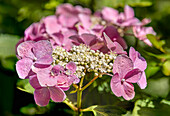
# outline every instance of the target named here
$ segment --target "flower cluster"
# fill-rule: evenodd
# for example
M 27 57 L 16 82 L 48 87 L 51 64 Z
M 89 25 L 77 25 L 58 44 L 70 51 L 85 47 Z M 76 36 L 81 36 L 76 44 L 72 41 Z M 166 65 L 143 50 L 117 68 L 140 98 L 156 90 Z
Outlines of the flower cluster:
M 146 87 L 146 79 L 144 70 L 145 70 L 147 65 L 145 59 L 141 57 L 139 53 L 132 48 L 130 48 L 129 57 L 124 49 L 127 49 L 127 45 L 123 37 L 126 30 L 133 29 L 134 35 L 141 40 L 143 40 L 146 44 L 151 45 L 150 41 L 146 38 L 146 34 L 156 34 L 151 27 L 142 27 L 150 22 L 149 18 L 141 21 L 134 17 L 134 12 L 132 8 L 126 5 L 123 13 L 120 13 L 116 10 L 112 8 L 106 7 L 101 10 L 96 12 L 92 15 L 90 10 L 87 8 L 83 8 L 80 6 L 73 6 L 69 4 L 64 4 L 57 7 L 55 15 L 44 17 L 40 22 L 34 23 L 26 29 L 24 37 L 20 40 L 16 46 L 16 54 L 19 60 L 16 64 L 16 69 L 18 74 L 21 79 L 29 79 L 30 84 L 35 89 L 34 96 L 36 104 L 43 106 L 47 105 L 51 97 L 54 102 L 62 102 L 66 97 L 64 91 L 68 90 L 71 85 L 79 83 L 81 77 L 85 76 L 87 72 L 94 72 L 94 76 L 101 76 L 104 74 L 108 74 L 113 72 L 114 75 L 111 81 L 111 88 L 114 94 L 119 97 L 122 96 L 127 100 L 134 98 L 134 86 L 130 83 L 138 83 L 138 84 L 142 90 Z

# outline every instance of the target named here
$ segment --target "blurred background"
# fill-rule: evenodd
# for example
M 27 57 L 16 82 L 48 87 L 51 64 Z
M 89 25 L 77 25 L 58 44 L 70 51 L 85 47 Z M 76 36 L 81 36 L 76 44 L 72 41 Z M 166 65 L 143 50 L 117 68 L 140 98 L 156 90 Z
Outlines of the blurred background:
M 113 94 L 111 98 L 106 95 L 110 93 L 109 84 L 109 80 L 103 83 L 96 81 L 93 86 L 94 89 L 90 92 L 103 95 L 95 101 L 94 99 L 90 100 L 87 98 L 83 99 L 88 101 L 83 107 L 96 104 L 107 105 L 110 101 L 114 101 L 112 105 L 118 106 L 124 110 L 119 111 L 118 109 L 111 110 L 115 113 L 115 112 L 119 115 L 123 114 L 128 116 L 132 115 L 137 116 L 137 115 L 148 116 L 167 116 L 170 112 L 170 76 L 169 78 L 170 72 L 170 0 L 0 0 L 0 116 L 23 116 L 32 115 L 49 116 L 55 113 L 57 114 L 62 113 L 62 116 L 67 115 L 73 115 L 74 113 L 70 110 L 68 106 L 62 103 L 58 103 L 56 104 L 51 102 L 47 107 L 38 107 L 35 103 L 32 94 L 17 89 L 17 86 L 21 85 L 20 79 L 18 77 L 15 68 L 15 64 L 17 60 L 15 53 L 15 46 L 19 39 L 24 36 L 24 31 L 28 26 L 34 22 L 38 22 L 41 18 L 49 15 L 53 15 L 57 6 L 63 3 L 70 3 L 74 5 L 79 5 L 90 8 L 94 12 L 97 10 L 99 10 L 105 6 L 113 7 L 122 11 L 125 4 L 127 4 L 134 8 L 135 16 L 140 19 L 149 18 L 153 21 L 147 26 L 152 26 L 157 34 L 157 39 L 151 43 L 155 46 L 151 48 L 139 42 L 138 46 L 136 48 L 145 58 L 147 60 L 148 66 L 146 73 L 148 81 L 148 87 L 144 90 L 140 90 L 139 87 L 135 87 L 136 94 L 135 98 L 131 101 L 127 102 L 120 98 L 116 98 Z M 134 46 L 132 39 L 134 42 L 134 38 L 130 38 L 126 37 L 125 39 L 129 46 Z M 90 98 L 95 98 L 95 96 L 89 94 Z M 85 115 L 93 115 L 90 112 Z M 29 85 L 25 87 L 29 88 Z

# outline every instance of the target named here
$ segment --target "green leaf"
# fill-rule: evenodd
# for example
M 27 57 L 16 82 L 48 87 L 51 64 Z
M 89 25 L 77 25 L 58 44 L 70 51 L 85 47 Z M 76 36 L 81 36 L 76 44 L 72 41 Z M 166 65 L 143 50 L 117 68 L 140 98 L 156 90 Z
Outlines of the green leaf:
M 165 42 L 164 40 L 160 41 L 159 41 L 155 38 L 157 37 L 151 34 L 148 34 L 147 37 L 153 45 L 154 46 L 158 49 L 163 52 L 165 52 L 165 51 L 162 46 L 166 43 Z
M 23 91 L 33 94 L 34 90 L 34 88 L 30 85 L 29 80 L 30 79 L 25 79 L 23 80 L 19 80 L 17 83 L 17 88 Z
M 147 7 L 152 5 L 152 2 L 148 1 L 140 1 L 142 2 L 138 2 L 129 4 L 130 6 L 137 7 Z
M 92 111 L 93 112 L 95 116 L 115 116 L 119 115 L 124 114 L 126 113 L 125 109 L 119 108 L 118 106 L 108 105 L 101 106 L 97 105 L 96 105 L 89 107 L 83 110 L 83 112 L 88 111 Z
M 162 66 L 162 71 L 166 76 L 170 76 L 170 60 L 168 60 L 164 62 Z
M 11 35 L 5 34 L 0 34 L 0 58 L 2 66 L 7 69 L 15 71 L 13 70 L 15 70 L 14 66 L 15 68 L 16 58 L 15 51 L 15 47 L 20 37 L 18 36 Z
M 155 54 L 150 52 L 144 51 L 147 55 L 155 57 L 158 59 L 170 59 L 170 54 L 169 53 L 165 54 Z
M 30 115 L 31 116 L 37 114 L 44 114 L 48 111 L 50 110 L 50 104 L 46 105 L 48 106 L 42 107 L 38 106 L 34 104 L 30 104 L 26 106 L 25 106 L 20 109 L 20 112 L 26 115 Z
M 138 113 L 138 112 L 141 108 L 142 107 L 154 108 L 155 107 L 153 103 L 153 101 L 152 101 L 147 98 L 148 99 L 142 100 L 140 100 L 140 99 L 135 102 L 135 104 L 132 114 L 134 116 L 140 116 Z
M 10 70 L 15 71 L 15 64 L 17 60 L 17 58 L 15 57 L 8 57 L 6 58 L 2 58 L 1 61 L 1 65 L 5 68 Z
M 148 85 L 146 89 L 144 90 L 143 91 L 148 94 L 155 97 L 160 97 L 164 98 L 168 95 L 170 86 L 169 83 L 169 78 L 163 77 L 162 78 L 156 79 L 151 79 L 149 80 L 147 85 Z
M 0 34 L 0 58 L 4 58 L 8 57 L 15 56 L 15 47 L 17 43 L 18 42 L 20 37 L 19 36 L 4 34 Z

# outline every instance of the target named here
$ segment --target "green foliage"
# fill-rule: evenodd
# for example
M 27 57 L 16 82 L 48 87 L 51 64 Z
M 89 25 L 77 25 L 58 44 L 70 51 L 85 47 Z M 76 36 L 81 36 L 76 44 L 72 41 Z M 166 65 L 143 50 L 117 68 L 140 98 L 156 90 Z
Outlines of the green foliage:
M 165 42 L 164 40 L 160 41 L 159 41 L 155 38 L 157 37 L 151 34 L 148 34 L 147 37 L 153 45 L 155 47 L 160 50 L 160 51 L 165 52 L 165 51 L 162 46 L 166 43 Z
M 125 114 L 126 112 L 126 110 L 119 107 L 118 106 L 108 105 L 103 106 L 95 105 L 96 106 L 92 106 L 84 110 L 87 111 L 92 111 L 94 114 L 94 116 L 118 116 L 122 114 Z
M 129 46 L 134 46 L 141 54 L 147 61 L 148 66 L 145 72 L 146 72 L 148 84 L 146 90 L 139 90 L 135 87 L 136 97 L 131 101 L 126 101 L 122 98 L 118 98 L 114 96 L 110 89 L 110 81 L 111 77 L 107 76 L 101 78 L 96 80 L 93 84 L 93 86 L 89 87 L 83 94 L 83 108 L 90 106 L 86 111 L 92 111 L 95 115 L 99 116 L 116 115 L 120 115 L 124 114 L 124 116 L 132 115 L 137 116 L 139 115 L 144 116 L 165 116 L 170 113 L 170 95 L 169 91 L 170 85 L 170 44 L 170 34 L 169 32 L 170 28 L 169 24 L 170 16 L 170 1 L 166 0 L 98 0 L 0 0 L 0 33 L 7 33 L 5 34 L 0 34 L 0 57 L 1 67 L 0 77 L 2 77 L 2 83 L 0 89 L 2 94 L 1 97 L 2 110 L 10 112 L 12 111 L 12 106 L 14 95 L 15 81 L 18 77 L 16 71 L 14 75 L 12 71 L 15 71 L 15 64 L 17 60 L 15 53 L 15 45 L 19 40 L 20 36 L 24 36 L 24 31 L 31 23 L 39 21 L 43 17 L 54 14 L 56 7 L 62 3 L 67 2 L 71 3 L 74 5 L 82 5 L 83 7 L 87 7 L 94 11 L 98 10 L 105 6 L 116 8 L 120 8 L 121 11 L 125 4 L 127 4 L 135 8 L 135 16 L 141 19 L 147 17 L 152 19 L 152 23 L 148 25 L 153 27 L 156 32 L 157 32 L 157 36 L 151 35 L 146 35 L 153 45 L 153 47 L 149 47 L 140 41 L 141 42 L 135 41 L 135 37 L 127 37 L 126 40 Z M 46 108 L 41 108 L 35 105 L 31 104 L 20 109 L 20 112 L 24 115 L 30 115 L 43 114 L 50 111 L 48 107 Z M 28 80 L 18 80 L 16 85 L 18 89 L 32 94 L 34 90 L 28 82 Z M 71 115 L 76 115 L 76 113 L 67 108 L 57 108 L 57 112 L 61 110 L 60 112 L 66 112 Z M 76 94 L 70 94 L 70 89 L 67 93 L 70 100 L 76 104 Z M 86 112 L 82 115 L 89 116 L 93 114 Z M 89 78 L 86 83 L 93 78 Z M 94 105 L 96 104 L 100 106 Z
M 34 90 L 34 89 L 30 84 L 28 79 L 23 79 L 25 80 L 18 80 L 17 84 L 17 88 L 23 91 L 33 94 Z
M 166 98 L 170 90 L 169 79 L 170 78 L 163 77 L 162 78 L 156 79 L 151 79 L 148 81 L 147 88 L 144 90 L 143 91 L 150 95 L 155 97 L 159 97 Z
M 162 70 L 163 72 L 166 76 L 170 76 L 170 60 L 168 60 L 164 62 L 162 66 Z
M 17 36 L 6 34 L 0 34 L 0 59 L 1 63 L 4 68 L 9 69 L 14 71 L 15 70 L 14 66 L 15 68 L 15 62 L 17 61 L 15 53 L 15 47 L 16 45 L 19 40 L 19 36 Z

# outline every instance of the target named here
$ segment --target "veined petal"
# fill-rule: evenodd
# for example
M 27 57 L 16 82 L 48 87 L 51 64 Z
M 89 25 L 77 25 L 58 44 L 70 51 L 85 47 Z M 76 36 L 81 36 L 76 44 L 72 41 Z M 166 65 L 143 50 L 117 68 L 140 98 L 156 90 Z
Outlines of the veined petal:
M 123 95 L 122 95 L 125 100 L 130 100 L 134 98 L 135 94 L 134 89 L 134 87 L 131 83 L 125 82 L 123 84 L 124 92 L 123 90 Z
M 123 88 L 123 84 L 122 86 L 120 78 L 117 72 L 112 78 L 110 84 L 112 92 L 118 97 L 122 96 Z
M 126 19 L 129 19 L 134 17 L 134 12 L 133 8 L 129 7 L 131 6 L 126 5 L 124 9 L 124 14 L 125 12 Z
M 132 47 L 130 47 L 129 54 L 130 59 L 134 62 L 135 62 L 136 58 L 137 54 L 136 56 L 136 52 L 134 48 Z
M 144 71 L 147 67 L 147 63 L 145 59 L 141 56 L 139 52 L 138 53 L 137 51 L 136 56 L 137 54 L 136 59 L 134 63 L 134 67 L 137 68 L 138 68 L 142 71 Z
M 39 89 L 42 88 L 41 85 L 40 85 L 36 75 L 34 75 L 30 77 L 29 80 L 30 85 L 35 89 Z
M 31 66 L 33 65 L 33 61 L 32 60 L 28 58 L 26 58 L 19 60 L 16 64 L 16 70 L 19 76 L 19 78 L 24 79 L 28 76 L 29 76 L 29 72 L 31 71 Z
M 84 33 L 86 34 L 83 34 L 81 35 L 82 39 L 87 46 L 91 46 L 95 44 L 97 41 L 97 36 L 92 34 Z
M 46 69 L 41 70 L 37 72 L 37 77 L 39 82 L 41 86 L 45 87 L 48 86 L 52 86 L 57 85 L 57 76 L 54 75 L 53 77 L 51 74 L 51 70 L 48 69 L 50 68 L 46 68 Z
M 37 59 L 40 59 L 46 56 L 47 58 L 47 56 L 51 56 L 52 54 L 52 47 L 49 41 L 47 40 L 41 40 L 35 43 L 34 44 L 33 48 L 33 52 Z
M 66 95 L 62 89 L 58 87 L 49 87 L 50 95 L 51 99 L 55 102 L 61 102 L 65 100 L 66 96 Z
M 22 58 L 29 58 L 34 59 L 35 56 L 34 55 L 31 50 L 32 50 L 33 46 L 35 42 L 31 41 L 24 41 L 26 42 L 22 42 L 22 43 L 18 45 L 17 50 L 18 55 Z
M 71 61 L 72 62 L 70 62 L 66 64 L 66 68 L 71 71 L 72 74 L 77 71 L 76 70 L 77 67 L 75 63 Z
M 146 76 L 144 70 L 140 79 L 137 83 L 141 89 L 145 89 L 147 85 Z
M 134 69 L 130 71 L 125 75 L 124 79 L 126 80 L 126 81 L 131 83 L 135 83 L 139 81 L 141 77 L 142 71 L 138 69 Z
M 114 75 L 116 73 L 118 73 L 121 78 L 123 78 L 127 73 L 128 72 L 133 69 L 133 63 L 131 59 L 126 55 L 121 55 L 117 56 L 117 57 L 114 62 L 113 65 L 113 71 Z
M 35 89 L 34 93 L 34 97 L 36 104 L 40 106 L 44 106 L 48 105 L 50 98 L 50 93 L 48 89 L 49 88 L 43 88 L 39 89 Z

